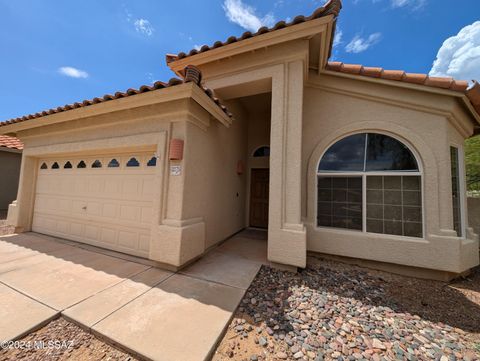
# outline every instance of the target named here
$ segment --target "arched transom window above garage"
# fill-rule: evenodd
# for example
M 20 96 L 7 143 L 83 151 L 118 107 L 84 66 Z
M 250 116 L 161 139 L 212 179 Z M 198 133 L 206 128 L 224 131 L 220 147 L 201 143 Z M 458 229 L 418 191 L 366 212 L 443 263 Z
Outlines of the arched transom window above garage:
M 375 233 L 412 237 L 423 237 L 422 180 L 422 176 L 418 161 L 412 151 L 400 141 L 390 136 L 377 133 L 361 133 L 348 136 L 330 146 L 319 161 L 317 176 L 317 227 L 329 227 Z

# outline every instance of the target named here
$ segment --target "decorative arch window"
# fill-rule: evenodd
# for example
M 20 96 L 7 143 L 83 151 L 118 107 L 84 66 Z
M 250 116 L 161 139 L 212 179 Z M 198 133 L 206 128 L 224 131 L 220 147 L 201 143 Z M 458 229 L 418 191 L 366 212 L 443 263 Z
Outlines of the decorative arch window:
M 55 161 L 52 165 L 51 169 L 59 169 L 60 168 L 58 163 L 56 162 Z
M 62 168 L 67 169 L 72 169 L 72 163 L 71 165 L 70 161 L 67 161 L 64 165 L 64 167 Z
M 94 168 L 100 168 L 102 167 L 102 163 L 98 160 L 96 160 L 92 163 L 91 167 Z
M 152 167 L 156 166 L 157 162 L 157 156 L 156 158 L 155 156 L 151 158 L 147 163 L 147 167 Z
M 261 146 L 254 151 L 253 156 L 254 157 L 269 157 L 270 155 L 270 147 L 268 146 Z
M 48 169 L 48 167 L 46 163 L 44 162 L 43 162 L 40 168 L 40 169 L 45 170 L 43 169 Z
M 367 232 L 414 237 L 423 237 L 423 223 L 421 175 L 417 160 L 408 147 L 396 139 L 386 135 L 377 133 L 362 133 L 345 137 L 334 144 L 326 151 L 319 163 L 317 177 L 317 225 L 321 227 L 330 227 L 357 230 Z
M 81 161 L 77 164 L 77 168 L 86 168 L 86 164 L 83 160 Z
M 127 162 L 126 166 L 129 167 L 139 167 L 140 165 L 140 164 L 136 158 L 134 157 L 133 157 Z
M 120 166 L 119 162 L 115 159 L 113 159 L 108 163 L 108 167 L 111 168 L 115 168 Z

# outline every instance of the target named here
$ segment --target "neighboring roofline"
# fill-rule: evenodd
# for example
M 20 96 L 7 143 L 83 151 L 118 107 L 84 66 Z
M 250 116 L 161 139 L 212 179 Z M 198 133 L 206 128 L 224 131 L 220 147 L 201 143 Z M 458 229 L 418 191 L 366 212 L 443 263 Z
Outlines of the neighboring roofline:
M 125 96 L 106 102 L 92 104 L 74 109 L 45 115 L 35 118 L 22 120 L 11 123 L 0 123 L 0 134 L 14 134 L 19 131 L 74 120 L 131 109 L 133 107 L 139 107 L 163 103 L 186 98 L 191 98 L 212 115 L 216 119 L 229 128 L 232 122 L 232 117 L 228 116 L 206 93 L 205 90 L 192 82 L 188 82 L 165 88 L 160 91 L 151 91 L 139 94 L 136 96 Z
M 15 137 L 3 135 L 0 135 L 0 150 L 11 150 L 16 152 L 17 151 L 21 152 L 24 146 L 22 141 Z
M 367 67 L 357 64 L 345 64 L 341 62 L 329 62 L 326 67 L 321 73 L 353 79 L 361 79 L 365 81 L 373 82 L 410 89 L 414 89 L 442 95 L 457 97 L 463 102 L 477 123 L 474 126 L 474 135 L 480 134 L 480 84 L 475 81 L 473 85 L 469 88 L 467 81 L 461 81 L 448 77 L 431 77 L 426 74 L 409 73 L 399 70 L 387 70 L 377 67 Z
M 183 52 L 176 54 L 166 54 L 166 63 L 175 73 L 180 75 L 187 62 L 196 66 L 222 58 L 228 57 L 261 48 L 274 45 L 286 41 L 293 40 L 300 37 L 310 36 L 319 32 L 318 25 L 323 24 L 327 24 L 333 20 L 334 25 L 332 29 L 335 29 L 335 23 L 342 7 L 341 0 L 328 0 L 324 6 L 315 10 L 310 16 L 306 17 L 302 15 L 297 16 L 291 22 L 279 21 L 272 28 L 262 27 L 255 33 L 245 32 L 239 37 L 231 36 L 225 42 L 217 41 L 212 46 L 204 45 L 199 50 L 195 49 L 190 50 L 188 54 Z M 333 41 L 333 33 L 330 41 L 326 58 L 330 57 Z
M 21 154 L 23 151 L 23 149 L 12 148 L 1 146 L 0 147 L 0 152 L 6 152 L 10 153 Z
M 211 90 L 201 85 L 201 74 L 199 70 L 193 66 L 189 66 L 189 76 L 182 80 L 175 78 L 171 79 L 168 83 L 157 82 L 150 86 L 143 85 L 138 89 L 129 89 L 125 92 L 117 92 L 113 95 L 109 94 L 105 95 L 101 98 L 95 98 L 91 100 L 85 100 L 81 103 L 78 102 L 53 109 L 8 120 L 0 123 L 0 134 L 9 134 L 15 131 L 66 121 L 93 116 L 114 111 L 127 109 L 129 104 L 135 101 L 135 105 L 142 104 L 151 104 L 168 101 L 190 96 L 205 109 L 211 113 L 219 121 L 227 127 L 231 124 L 233 115 L 227 109 L 213 94 Z M 139 102 L 138 96 L 143 95 L 143 99 Z

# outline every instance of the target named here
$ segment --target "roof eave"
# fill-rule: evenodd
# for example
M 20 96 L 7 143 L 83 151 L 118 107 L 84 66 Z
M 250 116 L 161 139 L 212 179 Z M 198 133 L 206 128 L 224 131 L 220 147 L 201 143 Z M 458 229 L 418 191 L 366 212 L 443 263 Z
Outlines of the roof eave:
M 328 70 L 324 69 L 319 73 L 333 76 L 379 84 L 407 89 L 415 90 L 440 95 L 444 95 L 454 97 L 456 98 L 464 104 L 469 113 L 475 121 L 474 128 L 474 135 L 480 134 L 480 116 L 473 106 L 470 100 L 465 93 L 453 90 L 438 88 L 420 84 L 410 83 L 392 80 L 377 78 L 355 74 L 351 74 L 341 73 L 337 71 Z
M 166 64 L 177 74 L 181 76 L 184 68 L 188 65 L 200 66 L 204 64 L 227 58 L 244 53 L 254 51 L 263 48 L 269 47 L 286 42 L 303 38 L 310 38 L 327 30 L 330 24 L 334 23 L 335 15 L 326 15 L 326 16 L 308 21 L 288 27 L 236 42 L 183 58 L 172 61 Z M 329 51 L 323 51 L 321 62 L 326 63 Z
M 12 148 L 1 146 L 0 147 L 0 151 L 11 153 L 14 153 L 19 154 L 23 152 L 23 150 L 22 149 Z
M 212 115 L 215 119 L 228 126 L 231 121 L 228 115 L 220 109 L 218 105 L 210 98 L 206 94 L 199 86 L 192 82 L 182 84 L 166 88 L 134 95 L 88 106 L 69 110 L 24 121 L 7 125 L 0 127 L 0 135 L 15 135 L 20 131 L 81 119 L 139 107 L 168 102 L 187 98 L 191 98 Z

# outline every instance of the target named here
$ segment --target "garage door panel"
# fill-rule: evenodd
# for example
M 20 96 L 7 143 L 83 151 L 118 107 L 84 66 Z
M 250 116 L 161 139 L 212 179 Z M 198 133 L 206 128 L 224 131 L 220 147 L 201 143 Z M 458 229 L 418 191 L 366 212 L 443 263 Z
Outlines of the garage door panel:
M 58 209 L 63 212 L 67 212 L 71 209 L 72 205 L 72 203 L 70 200 L 66 199 L 59 199 L 58 204 Z
M 154 181 L 152 180 L 143 180 L 142 189 L 142 196 L 146 197 L 150 197 L 154 195 Z
M 61 237 L 141 256 L 148 256 L 155 181 L 155 167 L 147 167 L 145 159 L 151 159 L 152 154 L 134 155 L 139 163 L 139 167 L 126 167 L 131 157 L 123 156 L 115 156 L 99 159 L 101 167 L 92 167 L 96 158 L 82 158 L 41 160 L 39 165 L 44 162 L 48 165 L 48 169 L 39 169 L 37 184 L 33 224 L 33 231 Z M 108 167 L 109 162 L 114 158 L 118 160 L 119 167 Z M 62 168 L 67 162 L 71 162 L 72 168 Z M 56 162 L 59 166 L 58 170 L 50 167 Z
M 119 238 L 118 236 L 119 242 L 119 246 L 127 248 L 138 248 L 138 234 L 131 232 L 123 231 L 119 231 Z
M 70 225 L 70 233 L 75 236 L 80 237 L 82 237 L 83 236 L 85 232 L 84 228 L 85 228 L 83 224 L 74 222 L 71 222 Z
M 148 224 L 152 222 L 152 209 L 147 207 L 143 207 L 141 211 L 141 223 L 146 224 Z
M 98 202 L 88 202 L 86 206 L 86 214 L 89 216 L 101 216 L 102 214 L 102 204 Z
M 112 218 L 117 218 L 117 208 L 118 208 L 116 204 L 104 204 L 103 207 L 102 215 L 103 217 Z
M 56 228 L 58 232 L 62 233 L 63 234 L 69 234 L 69 222 L 62 220 L 57 220 Z
M 85 233 L 84 235 L 87 240 L 94 241 L 99 239 L 99 232 L 100 230 L 98 226 L 92 225 L 85 225 Z
M 146 234 L 140 234 L 139 237 L 139 249 L 143 251 L 148 252 L 149 250 L 150 240 L 150 236 Z
M 141 216 L 141 207 L 135 206 L 126 205 L 122 205 L 121 207 L 120 205 L 120 218 L 124 220 L 133 221 L 137 222 L 140 221 Z
M 124 197 L 127 198 L 134 196 L 134 197 L 139 195 L 139 180 L 137 179 L 133 179 L 132 177 L 128 177 L 131 179 L 125 179 L 123 182 L 122 188 Z
M 88 188 L 89 193 L 94 193 L 94 194 L 103 192 L 104 188 L 104 180 L 97 177 L 92 177 L 94 178 L 89 179 L 89 183 Z
M 100 238 L 101 242 L 113 245 L 116 243 L 117 239 L 117 234 L 116 236 L 117 231 L 115 229 L 105 228 L 101 228 L 100 234 Z
M 105 194 L 111 196 L 113 195 L 114 197 L 118 195 L 121 191 L 121 184 L 122 184 L 121 180 L 117 179 L 111 179 L 111 177 L 107 177 L 105 181 L 105 186 L 104 190 Z

